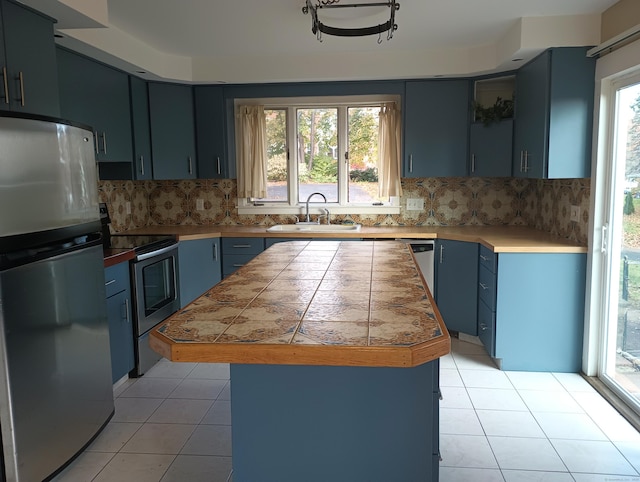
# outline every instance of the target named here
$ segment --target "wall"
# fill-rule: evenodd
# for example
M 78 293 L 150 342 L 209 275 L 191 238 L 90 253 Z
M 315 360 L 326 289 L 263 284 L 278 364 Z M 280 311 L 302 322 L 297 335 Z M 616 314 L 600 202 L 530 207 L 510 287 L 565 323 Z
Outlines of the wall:
M 586 245 L 589 219 L 590 181 L 586 179 L 543 180 L 512 178 L 485 178 L 460 177 L 456 178 L 407 178 L 402 180 L 404 193 L 400 215 L 332 215 L 332 222 L 337 223 L 349 220 L 368 226 L 383 225 L 517 225 L 529 226 Z M 232 179 L 211 180 L 155 181 L 100 181 L 99 186 L 100 200 L 108 204 L 114 230 L 119 231 L 150 225 L 269 225 L 293 222 L 290 215 L 239 215 L 236 206 L 236 181 Z M 425 201 L 425 211 L 405 211 L 405 198 L 422 197 Z M 569 221 L 569 212 L 572 205 L 579 205 L 581 213 L 579 222 Z M 204 199 L 205 210 L 197 211 L 195 205 L 198 198 Z M 126 214 L 126 202 L 131 202 L 131 214 Z
M 620 0 L 604 12 L 601 17 L 601 43 L 602 43 L 616 36 L 640 23 L 640 2 L 637 0 Z

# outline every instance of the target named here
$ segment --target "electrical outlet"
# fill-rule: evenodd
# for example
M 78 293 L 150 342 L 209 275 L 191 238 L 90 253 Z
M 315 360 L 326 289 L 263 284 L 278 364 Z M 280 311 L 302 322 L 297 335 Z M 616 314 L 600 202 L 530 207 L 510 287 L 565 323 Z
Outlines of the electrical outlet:
M 570 221 L 573 222 L 578 222 L 580 217 L 580 206 L 571 206 L 570 211 Z
M 131 215 L 131 202 L 127 201 L 126 203 L 125 201 L 125 210 L 127 215 Z
M 408 198 L 406 202 L 406 209 L 409 211 L 413 210 L 414 211 L 420 211 L 424 210 L 424 199 L 422 198 Z
M 200 211 L 204 210 L 204 199 L 200 198 L 196 200 L 196 210 Z

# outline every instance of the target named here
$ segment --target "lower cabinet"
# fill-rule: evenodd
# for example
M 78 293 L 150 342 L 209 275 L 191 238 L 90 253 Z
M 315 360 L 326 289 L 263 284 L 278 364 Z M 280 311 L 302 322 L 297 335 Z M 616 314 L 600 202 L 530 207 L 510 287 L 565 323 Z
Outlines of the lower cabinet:
M 179 272 L 180 302 L 182 308 L 210 289 L 221 280 L 221 254 L 219 238 L 208 238 L 204 239 L 180 241 L 178 246 L 179 256 Z
M 436 241 L 435 264 L 435 300 L 446 327 L 450 330 L 476 336 L 477 332 L 478 262 L 478 244 L 474 243 L 439 239 Z
M 481 246 L 480 257 L 480 271 L 478 323 L 479 336 L 490 355 L 494 357 L 502 370 L 577 372 L 581 370 L 582 345 L 583 341 L 586 265 L 586 253 L 493 253 Z
M 112 379 L 114 383 L 124 377 L 133 369 L 135 364 L 134 353 L 134 345 L 129 274 L 129 262 L 123 262 L 105 269 L 105 285 L 107 297 L 107 313 L 109 326 L 112 373 Z
M 223 256 L 222 267 L 222 273 L 223 277 L 227 277 L 238 269 L 246 264 L 265 249 L 265 238 L 222 238 L 222 252 Z

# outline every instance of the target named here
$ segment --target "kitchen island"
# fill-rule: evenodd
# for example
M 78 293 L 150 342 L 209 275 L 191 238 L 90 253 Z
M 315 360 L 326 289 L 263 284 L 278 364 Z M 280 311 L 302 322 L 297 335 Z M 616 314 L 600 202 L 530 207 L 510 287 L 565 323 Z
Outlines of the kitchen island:
M 339 481 L 438 480 L 438 390 L 439 358 L 450 351 L 450 337 L 409 249 L 404 243 L 384 241 L 338 242 L 295 241 L 276 244 L 167 320 L 151 336 L 151 346 L 170 361 L 231 362 L 234 482 Z

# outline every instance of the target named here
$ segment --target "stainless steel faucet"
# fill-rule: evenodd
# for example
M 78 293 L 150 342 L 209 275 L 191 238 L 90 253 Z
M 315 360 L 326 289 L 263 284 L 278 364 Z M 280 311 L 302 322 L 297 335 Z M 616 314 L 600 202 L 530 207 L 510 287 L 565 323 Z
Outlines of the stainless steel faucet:
M 316 195 L 318 195 L 322 197 L 325 203 L 327 203 L 327 201 L 325 195 L 319 192 L 315 192 L 311 194 L 307 197 L 306 204 L 306 208 L 305 223 L 311 223 L 310 219 L 309 210 L 309 202 L 312 197 Z M 318 225 L 319 223 L 319 218 L 318 220 Z

